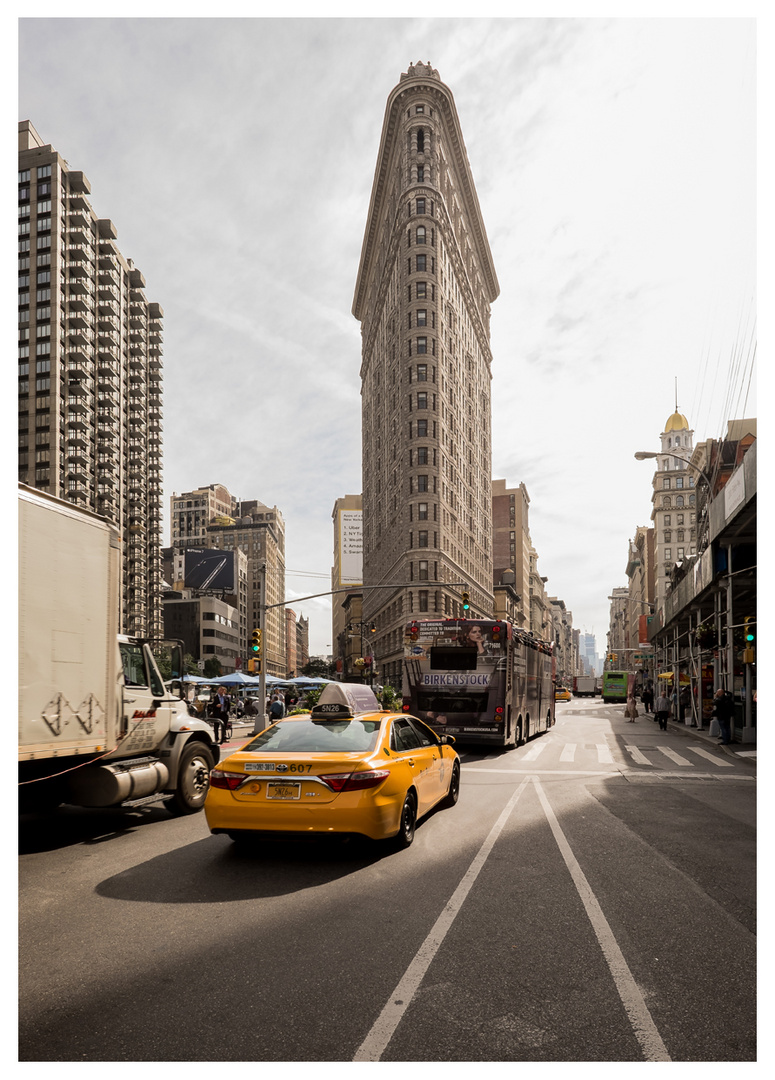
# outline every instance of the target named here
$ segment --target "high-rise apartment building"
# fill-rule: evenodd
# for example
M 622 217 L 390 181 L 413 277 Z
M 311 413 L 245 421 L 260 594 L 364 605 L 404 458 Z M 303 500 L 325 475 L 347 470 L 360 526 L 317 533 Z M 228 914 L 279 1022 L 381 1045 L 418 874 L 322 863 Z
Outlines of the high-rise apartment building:
M 162 635 L 161 599 L 162 397 L 162 309 L 145 298 L 143 274 L 119 251 L 112 221 L 97 217 L 89 201 L 90 185 L 83 172 L 73 170 L 52 146 L 44 143 L 29 121 L 19 123 L 18 226 L 18 288 L 19 344 L 18 358 L 19 480 L 98 513 L 118 526 L 125 541 L 120 626 L 125 634 Z
M 500 292 L 452 93 L 429 64 L 411 64 L 388 98 L 353 303 L 353 314 L 362 324 L 362 403 L 364 552 L 363 618 L 378 625 L 374 646 L 383 681 L 399 685 L 403 648 L 403 626 L 408 617 L 459 616 L 462 582 L 470 594 L 472 615 L 489 616 L 493 610 L 491 491 L 490 306 Z M 369 589 L 375 585 L 395 582 L 396 589 Z

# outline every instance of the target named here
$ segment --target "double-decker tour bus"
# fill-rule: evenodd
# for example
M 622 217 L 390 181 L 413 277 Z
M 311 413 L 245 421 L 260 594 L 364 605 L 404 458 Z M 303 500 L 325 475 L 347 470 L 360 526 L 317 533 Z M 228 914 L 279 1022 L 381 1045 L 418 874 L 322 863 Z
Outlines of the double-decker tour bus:
M 485 620 L 440 619 L 436 620 L 415 620 L 406 624 L 403 672 L 403 710 L 421 719 L 438 733 L 454 735 L 458 742 L 511 746 L 520 744 L 534 734 L 548 730 L 554 723 L 555 710 L 554 695 L 555 662 L 552 646 L 505 621 Z

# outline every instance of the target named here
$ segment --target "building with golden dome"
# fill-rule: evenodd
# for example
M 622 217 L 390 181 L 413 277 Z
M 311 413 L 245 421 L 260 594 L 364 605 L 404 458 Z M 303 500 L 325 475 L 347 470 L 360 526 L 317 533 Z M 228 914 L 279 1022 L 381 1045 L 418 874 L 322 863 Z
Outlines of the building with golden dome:
M 693 452 L 693 432 L 686 417 L 677 410 L 668 418 L 660 437 L 661 448 L 657 458 L 657 468 L 653 480 L 651 519 L 654 527 L 656 580 L 655 585 L 656 603 L 658 608 L 664 604 L 670 573 L 675 564 L 696 553 L 697 531 L 695 481 L 699 473 L 685 464 Z

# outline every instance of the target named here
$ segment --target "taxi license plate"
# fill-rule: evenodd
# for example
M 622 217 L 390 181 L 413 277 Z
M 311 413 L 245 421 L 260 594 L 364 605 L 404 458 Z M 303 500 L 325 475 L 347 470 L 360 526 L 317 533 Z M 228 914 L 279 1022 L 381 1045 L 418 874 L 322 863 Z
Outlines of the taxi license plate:
M 291 800 L 296 799 L 300 799 L 301 789 L 301 784 L 297 783 L 282 781 L 269 781 L 267 788 L 267 799 Z

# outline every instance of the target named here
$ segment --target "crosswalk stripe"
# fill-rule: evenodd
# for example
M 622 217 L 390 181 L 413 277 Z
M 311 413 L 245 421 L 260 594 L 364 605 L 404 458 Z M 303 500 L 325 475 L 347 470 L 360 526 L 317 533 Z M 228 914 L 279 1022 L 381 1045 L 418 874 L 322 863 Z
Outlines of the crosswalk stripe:
M 522 759 L 524 761 L 535 761 L 548 744 L 546 741 L 537 743 L 526 753 Z
M 560 761 L 573 762 L 575 758 L 576 744 L 566 744 L 563 748 L 562 752 L 560 756 Z
M 598 763 L 614 764 L 614 760 L 609 746 L 605 744 L 597 744 Z
M 734 763 L 719 759 L 721 758 L 711 753 L 704 748 L 690 747 L 689 749 L 700 756 L 712 762 L 719 767 L 734 767 Z
M 653 762 L 646 758 L 637 747 L 628 745 L 625 748 L 631 755 L 636 763 L 646 765 L 653 765 Z
M 663 746 L 658 746 L 657 749 L 675 763 L 679 765 L 694 767 L 694 763 L 681 756 L 670 748 Z

